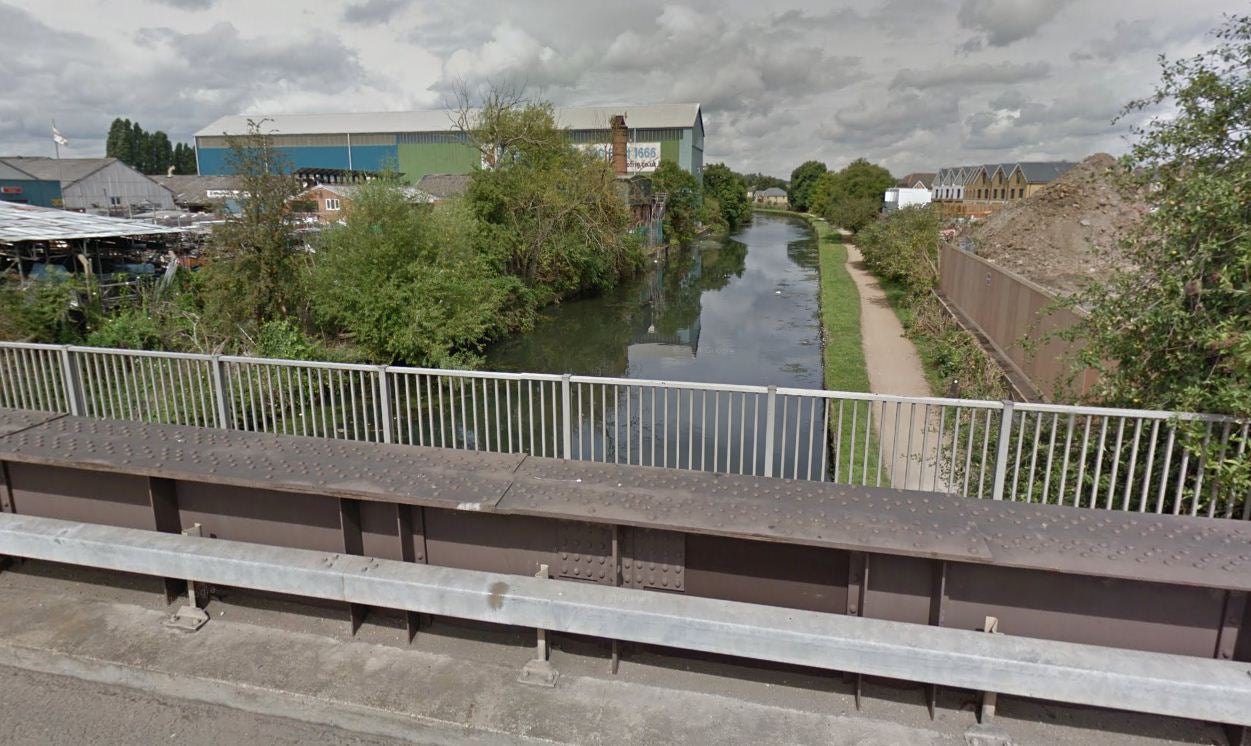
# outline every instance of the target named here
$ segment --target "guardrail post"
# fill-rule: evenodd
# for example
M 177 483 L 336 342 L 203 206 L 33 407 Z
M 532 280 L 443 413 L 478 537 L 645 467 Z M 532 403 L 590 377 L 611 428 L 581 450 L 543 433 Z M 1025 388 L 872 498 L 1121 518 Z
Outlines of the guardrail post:
M 60 358 L 64 388 L 71 416 L 83 416 L 85 412 L 85 404 L 82 393 L 81 381 L 75 359 L 69 345 L 60 347 Z
M 571 411 L 572 407 L 571 384 L 571 374 L 564 374 L 561 381 L 562 391 L 561 395 L 562 401 L 563 457 L 567 460 L 571 459 L 572 449 L 572 420 Z
M 764 476 L 769 477 L 773 476 L 773 455 L 775 439 L 776 409 L 776 386 L 771 384 L 768 388 L 766 414 L 765 448 L 764 459 Z
M 382 443 L 392 443 L 392 416 L 393 408 L 391 403 L 387 370 L 387 366 L 383 365 L 377 367 L 379 407 L 382 423 Z
M 1002 500 L 1007 475 L 1011 436 L 1014 412 L 1014 402 L 1010 400 L 1004 400 L 1002 414 L 996 460 L 992 496 L 993 500 Z
M 223 369 L 224 364 L 221 360 L 219 355 L 211 355 L 210 365 L 213 389 L 213 395 L 218 425 L 220 429 L 231 429 L 231 424 L 229 420 Z

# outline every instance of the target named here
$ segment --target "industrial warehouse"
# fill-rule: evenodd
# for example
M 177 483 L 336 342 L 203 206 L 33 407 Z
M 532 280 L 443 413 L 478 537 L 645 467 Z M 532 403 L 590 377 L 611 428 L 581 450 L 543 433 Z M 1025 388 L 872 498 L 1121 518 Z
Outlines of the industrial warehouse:
M 271 144 L 287 158 L 292 169 L 317 168 L 369 171 L 396 170 L 412 183 L 429 174 L 466 174 L 481 164 L 481 155 L 458 130 L 450 110 L 398 112 L 323 114 L 233 115 L 219 119 L 195 133 L 198 172 L 202 175 L 230 174 L 228 137 L 248 134 L 249 122 L 264 122 L 263 130 L 271 139 Z M 610 141 L 612 116 L 625 115 L 629 130 L 628 173 L 652 172 L 661 161 L 673 161 L 699 179 L 703 173 L 704 131 L 701 108 L 698 103 L 656 105 L 559 108 L 554 111 L 558 126 L 567 129 L 574 144 L 607 148 Z

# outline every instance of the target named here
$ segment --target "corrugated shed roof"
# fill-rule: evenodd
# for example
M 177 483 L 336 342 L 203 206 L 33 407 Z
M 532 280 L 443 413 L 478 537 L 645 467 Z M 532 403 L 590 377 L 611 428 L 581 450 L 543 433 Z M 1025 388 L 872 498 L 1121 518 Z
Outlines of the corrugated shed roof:
M 362 134 L 408 132 L 448 132 L 456 129 L 451 111 L 447 110 L 396 112 L 252 115 L 231 115 L 220 118 L 195 133 L 196 137 L 247 134 L 249 121 L 269 120 L 263 123 L 263 131 L 275 134 L 309 135 L 314 134 Z M 557 125 L 574 130 L 608 129 L 611 115 L 625 113 L 629 127 L 653 129 L 693 127 L 700 113 L 700 105 L 696 103 L 679 104 L 632 105 L 556 108 Z
M 0 161 L 19 169 L 41 180 L 61 181 L 62 186 L 68 186 L 117 161 L 115 158 L 62 158 L 22 156 L 0 156 Z
M 464 194 L 468 189 L 471 177 L 467 174 L 429 174 L 422 177 L 417 184 L 418 188 L 440 199 L 446 199 Z
M 190 205 L 205 205 L 220 201 L 221 197 L 209 197 L 208 192 L 213 189 L 226 191 L 241 189 L 238 177 L 228 176 L 172 175 L 174 176 L 158 176 L 150 177 L 153 181 L 169 190 L 174 196 L 176 203 Z
M 24 171 L 17 167 L 0 160 L 0 178 L 16 180 L 39 180 L 33 175 Z
M 181 233 L 185 229 L 164 227 L 142 222 L 73 212 L 24 204 L 0 202 L 0 242 L 13 243 L 24 241 L 62 240 Z
M 301 192 L 298 196 L 302 197 L 316 190 L 323 190 L 347 199 L 352 199 L 361 185 L 355 184 L 316 184 Z M 435 201 L 431 195 L 423 190 L 412 186 L 403 186 L 400 191 L 408 201 L 418 203 L 430 203 Z

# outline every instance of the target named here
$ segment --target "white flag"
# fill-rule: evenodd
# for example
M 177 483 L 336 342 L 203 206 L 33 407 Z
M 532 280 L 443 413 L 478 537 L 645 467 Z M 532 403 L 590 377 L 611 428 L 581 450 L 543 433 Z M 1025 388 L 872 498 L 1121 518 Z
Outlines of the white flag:
M 69 142 L 68 139 L 63 136 L 55 126 L 52 129 L 52 138 L 57 145 L 68 146 Z

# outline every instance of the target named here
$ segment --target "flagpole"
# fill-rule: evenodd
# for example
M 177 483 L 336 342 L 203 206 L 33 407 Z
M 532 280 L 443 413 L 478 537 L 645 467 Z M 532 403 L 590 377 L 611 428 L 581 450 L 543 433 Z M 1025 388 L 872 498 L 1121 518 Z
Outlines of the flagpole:
M 65 210 L 65 197 L 63 189 L 63 175 L 60 160 L 59 148 L 60 142 L 60 135 L 55 123 L 55 119 L 51 120 L 52 126 L 55 158 L 57 163 L 58 183 L 58 189 L 61 193 L 61 208 Z

